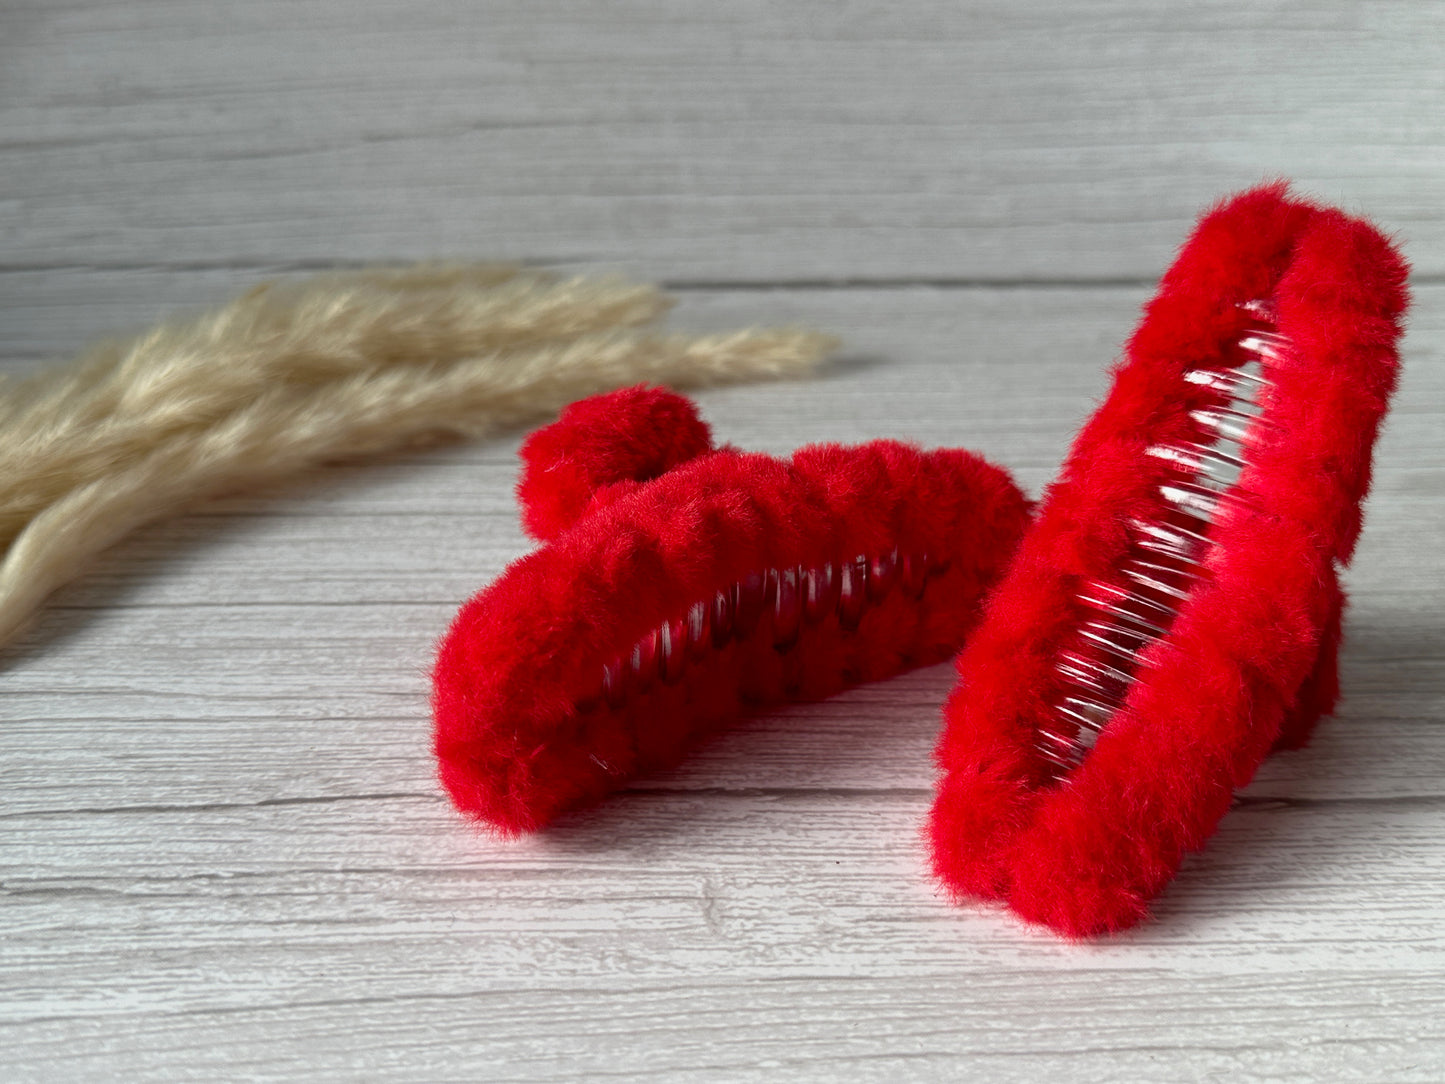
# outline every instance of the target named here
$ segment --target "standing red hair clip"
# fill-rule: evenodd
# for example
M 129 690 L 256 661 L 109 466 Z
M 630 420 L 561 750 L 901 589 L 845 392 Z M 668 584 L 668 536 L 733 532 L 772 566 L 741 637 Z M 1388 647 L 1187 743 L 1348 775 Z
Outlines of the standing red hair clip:
M 1202 846 L 1270 748 L 1301 746 L 1336 699 L 1342 597 L 1337 572 L 1354 550 L 1370 475 L 1372 445 L 1397 377 L 1396 344 L 1406 303 L 1406 266 L 1385 238 L 1366 222 L 1288 196 L 1283 185 L 1246 192 L 1206 216 L 1161 285 L 1116 372 L 1113 392 L 1084 429 L 958 664 L 960 680 L 948 704 L 937 759 L 944 773 L 930 826 L 936 872 L 956 895 L 1005 900 L 1021 916 L 1075 937 L 1119 930 L 1137 922 L 1189 852 Z
M 580 401 L 526 441 L 519 494 L 526 528 L 544 542 L 464 606 L 441 645 L 434 676 L 435 746 L 443 782 L 459 808 L 509 835 L 540 828 L 563 810 L 597 799 L 638 774 L 674 763 L 694 738 L 744 711 L 790 699 L 814 699 L 954 654 L 978 618 L 981 596 L 999 574 L 1028 521 L 1029 507 L 1006 473 L 964 450 L 925 451 L 894 441 L 805 447 L 786 460 L 716 447 L 690 401 L 665 390 L 639 387 Z

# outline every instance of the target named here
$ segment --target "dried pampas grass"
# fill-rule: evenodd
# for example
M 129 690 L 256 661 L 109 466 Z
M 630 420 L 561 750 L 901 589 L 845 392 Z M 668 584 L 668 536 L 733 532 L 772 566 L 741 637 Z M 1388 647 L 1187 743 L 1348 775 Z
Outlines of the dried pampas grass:
M 644 380 L 681 386 L 802 373 L 833 345 L 825 336 L 798 330 L 745 331 L 723 336 L 685 337 L 647 329 L 671 304 L 656 288 L 610 279 L 567 279 L 509 267 L 423 267 L 321 276 L 294 286 L 263 286 L 198 319 L 159 327 L 131 341 L 100 345 L 66 367 L 0 385 L 0 646 L 12 639 L 49 593 L 82 571 L 84 562 L 134 528 L 198 499 L 282 477 L 326 460 L 376 453 L 441 436 L 472 437 L 535 418 L 584 395 Z

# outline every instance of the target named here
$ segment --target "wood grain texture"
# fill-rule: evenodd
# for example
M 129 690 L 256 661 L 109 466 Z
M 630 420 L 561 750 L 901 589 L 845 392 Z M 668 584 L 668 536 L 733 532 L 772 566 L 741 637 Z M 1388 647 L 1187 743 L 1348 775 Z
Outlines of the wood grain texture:
M 1445 529 L 1445 202 L 1436 5 L 1303 3 L 884 5 L 455 3 L 0 0 L 0 367 L 19 370 L 295 267 L 449 254 L 587 267 L 621 265 L 682 288 L 674 324 L 699 330 L 795 320 L 840 333 L 846 349 L 819 381 L 710 390 L 699 398 L 719 437 L 759 451 L 887 436 L 980 449 L 1038 493 L 1106 384 L 1104 372 L 1199 205 L 1265 173 L 1287 172 L 1398 229 L 1419 269 L 1404 381 L 1382 442 L 1366 531 L 1352 572 L 1342 708 L 1307 750 L 1273 758 L 1159 904 L 1156 922 L 1106 944 L 1068 946 L 993 911 L 947 905 L 927 878 L 919 831 L 933 781 L 929 757 L 950 668 L 936 667 L 738 725 L 685 763 L 530 841 L 499 844 L 458 821 L 433 782 L 425 701 L 431 648 L 462 599 L 526 550 L 511 497 L 519 435 L 318 471 L 283 487 L 215 501 L 129 538 L 51 603 L 25 640 L 0 658 L 0 1079 L 733 1080 L 1439 1080 L 1445 1077 L 1445 591 L 1438 546 Z
M 948 907 L 927 881 L 917 833 L 932 782 L 928 756 L 950 670 L 943 666 L 752 721 L 713 741 L 677 772 L 652 779 L 538 840 L 498 845 L 460 824 L 437 793 L 428 756 L 424 673 L 431 645 L 458 601 L 526 548 L 510 506 L 516 438 L 328 470 L 278 492 L 234 497 L 130 539 L 53 605 L 2 675 L 8 713 L 0 808 L 6 833 L 4 971 L 8 1058 L 23 1076 L 206 1077 L 222 1065 L 261 1079 L 317 1072 L 374 1077 L 558 1079 L 612 1072 L 706 1077 L 946 1075 L 963 1065 L 1005 1080 L 1051 1071 L 1099 1080 L 1171 1066 L 1298 1080 L 1338 1073 L 1430 1080 L 1445 1050 L 1436 1017 L 1445 962 L 1439 817 L 1445 803 L 1439 596 L 1405 588 L 1431 578 L 1440 518 L 1439 366 L 1412 366 L 1381 452 L 1378 484 L 1355 575 L 1344 708 L 1308 751 L 1272 759 L 1210 849 L 1190 864 L 1148 927 L 1107 946 L 1067 947 L 992 913 Z M 712 292 L 688 298 L 676 322 L 700 328 L 748 319 L 804 319 L 841 331 L 851 346 L 820 382 L 706 392 L 703 407 L 722 438 L 782 451 L 804 440 L 903 433 L 930 444 L 961 440 L 1016 468 L 1033 489 L 1053 470 L 1141 296 L 1135 289 Z M 1410 342 L 1445 342 L 1445 288 L 1422 289 Z
M 6 266 L 306 263 L 477 252 L 532 260 L 617 262 L 672 280 L 1152 277 L 1203 203 L 1269 175 L 1287 175 L 1326 198 L 1366 207 L 1406 238 L 1421 273 L 1445 274 L 1445 161 L 1438 104 L 1445 92 L 1445 11 L 1438 4 L 1208 1 L 1184 8 L 1143 1 L 954 4 L 610 2 L 315 0 L 72 2 L 6 0 L 0 48 L 0 169 L 9 213 L 0 260 Z

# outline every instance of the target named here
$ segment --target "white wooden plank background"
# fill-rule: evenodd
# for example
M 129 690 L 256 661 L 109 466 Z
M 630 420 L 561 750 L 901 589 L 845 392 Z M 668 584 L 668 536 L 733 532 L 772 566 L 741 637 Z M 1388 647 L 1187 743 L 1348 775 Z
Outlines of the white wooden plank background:
M 927 880 L 918 831 L 932 784 L 928 756 L 950 672 L 939 667 L 741 725 L 688 762 L 535 840 L 500 845 L 459 822 L 436 789 L 427 748 L 425 668 L 454 606 L 526 548 L 510 505 L 517 437 L 321 471 L 281 488 L 217 502 L 132 537 L 59 597 L 0 667 L 0 1079 L 950 1079 L 1445 1080 L 1445 629 L 1440 547 L 1445 518 L 1444 7 L 1345 3 L 842 4 L 562 3 L 0 0 L 0 365 L 22 369 L 163 313 L 220 299 L 276 271 L 444 255 L 624 269 L 680 288 L 679 326 L 705 328 L 801 319 L 844 335 L 844 354 L 820 381 L 711 391 L 700 399 L 721 438 L 781 453 L 804 441 L 896 436 L 983 449 L 1036 493 L 1104 387 L 1103 371 L 1200 205 L 1263 176 L 1283 174 L 1396 230 L 1417 268 L 1405 381 L 1385 438 L 1353 587 L 1343 709 L 1308 750 L 1269 762 L 1206 852 L 1189 863 L 1148 926 L 1106 944 L 1067 946 L 993 911 L 949 907 Z

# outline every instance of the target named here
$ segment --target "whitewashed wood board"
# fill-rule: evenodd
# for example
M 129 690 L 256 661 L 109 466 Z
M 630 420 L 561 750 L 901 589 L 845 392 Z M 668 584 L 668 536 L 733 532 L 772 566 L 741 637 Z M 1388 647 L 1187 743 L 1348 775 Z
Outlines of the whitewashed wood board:
M 20 1079 L 340 1076 L 373 1079 L 564 1079 L 608 1075 L 734 1079 L 981 1075 L 1003 1080 L 1184 1077 L 1437 1079 L 1445 1058 L 1439 1015 L 1445 964 L 1439 810 L 1445 805 L 1441 601 L 1433 547 L 1441 525 L 1440 365 L 1445 288 L 1420 289 L 1400 407 L 1390 423 L 1354 582 L 1343 709 L 1308 750 L 1271 759 L 1207 851 L 1190 862 L 1149 926 L 1099 946 L 1067 946 L 991 910 L 949 906 L 929 881 L 918 831 L 931 793 L 930 749 L 950 671 L 942 666 L 751 721 L 713 740 L 677 771 L 649 779 L 538 839 L 504 844 L 476 833 L 450 811 L 432 779 L 425 700 L 430 647 L 458 602 L 526 548 L 511 507 L 516 437 L 324 470 L 275 492 L 234 496 L 132 537 L 58 598 L 0 675 L 6 716 L 0 786 L 5 935 L 0 945 L 0 1060 Z M 1135 316 L 1140 289 L 691 291 L 674 321 L 693 328 L 789 318 L 841 331 L 848 346 L 818 381 L 715 389 L 699 396 L 720 438 L 784 452 L 802 441 L 904 434 L 930 444 L 965 440 L 1037 485 L 1051 474 Z
M 1208 849 L 1188 863 L 1149 925 L 1106 943 L 1068 946 L 992 910 L 948 905 L 928 878 L 920 837 L 946 665 L 749 721 L 715 738 L 686 762 L 527 842 L 492 841 L 453 815 L 433 780 L 425 699 L 431 647 L 460 601 L 526 549 L 511 499 L 518 436 L 324 469 L 268 492 L 236 495 L 135 534 L 54 599 L 22 644 L 0 656 L 0 1079 L 835 1079 L 1445 1080 L 1445 625 L 1439 543 L 1445 526 L 1444 8 L 1434 4 L 1302 2 L 873 4 L 308 0 L 0 0 L 0 367 L 18 371 L 283 271 L 436 256 L 627 271 L 677 288 L 681 328 L 803 321 L 843 334 L 845 350 L 819 381 L 710 390 L 699 397 L 721 440 L 782 454 L 804 442 L 891 436 L 981 449 L 1037 494 L 1105 385 L 1103 372 L 1199 207 L 1262 176 L 1285 175 L 1396 230 L 1417 270 L 1405 378 L 1385 437 L 1352 587 L 1342 709 L 1307 750 L 1268 760 Z
M 1399 0 L 1369 4 L 1214 0 L 1185 7 L 1133 0 L 1080 3 L 701 3 L 411 0 L 255 0 L 242 6 L 193 0 L 7 0 L 0 8 L 0 264 L 15 267 L 277 264 L 484 254 L 533 260 L 623 263 L 662 278 L 714 281 L 1152 277 L 1202 204 L 1266 177 L 1289 176 L 1323 197 L 1366 208 L 1403 235 L 1422 272 L 1445 273 L 1445 148 L 1438 105 L 1445 93 L 1445 7 Z

